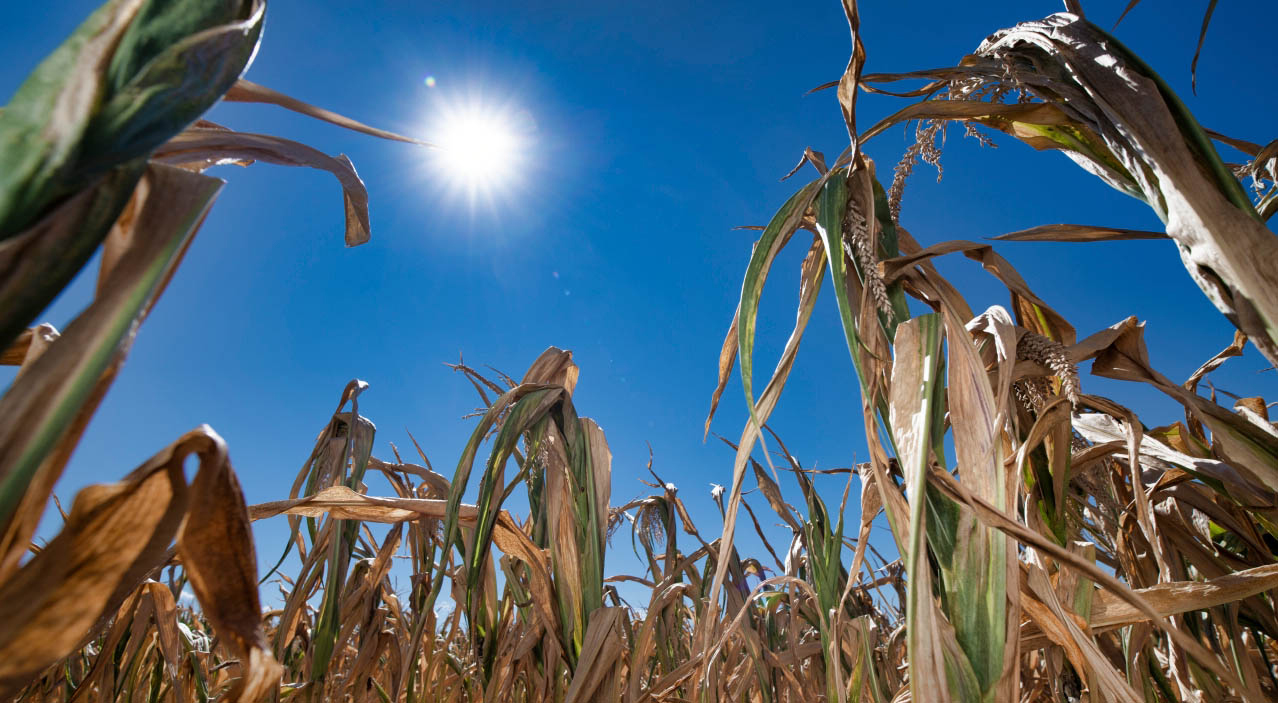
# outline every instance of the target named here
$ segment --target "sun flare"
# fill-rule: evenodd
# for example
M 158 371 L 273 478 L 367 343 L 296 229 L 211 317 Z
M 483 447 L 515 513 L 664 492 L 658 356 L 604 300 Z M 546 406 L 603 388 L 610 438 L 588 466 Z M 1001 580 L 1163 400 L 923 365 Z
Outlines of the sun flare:
M 438 147 L 435 157 L 435 168 L 452 189 L 461 190 L 473 198 L 478 195 L 493 196 L 499 191 L 510 187 L 517 181 L 523 165 L 531 131 L 527 114 L 509 107 L 477 101 L 462 103 L 445 103 L 438 111 L 432 132 Z

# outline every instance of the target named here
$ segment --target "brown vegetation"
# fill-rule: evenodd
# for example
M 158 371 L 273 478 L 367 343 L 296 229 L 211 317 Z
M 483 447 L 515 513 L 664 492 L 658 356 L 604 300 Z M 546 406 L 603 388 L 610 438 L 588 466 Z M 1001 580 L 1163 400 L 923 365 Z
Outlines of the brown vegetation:
M 458 365 L 485 406 L 451 479 L 422 464 L 373 457 L 374 424 L 359 414 L 360 381 L 347 385 L 286 500 L 246 507 L 223 441 L 207 426 L 184 435 L 117 483 L 81 490 L 58 537 L 39 548 L 30 539 L 72 449 L 127 354 L 133 335 L 176 268 L 222 183 L 202 173 L 214 163 L 264 161 L 329 169 L 343 184 L 348 246 L 368 240 L 367 196 L 349 161 L 281 138 L 235 132 L 197 119 L 217 98 L 273 103 L 381 137 L 397 138 L 238 79 L 258 39 L 261 1 L 212 3 L 112 0 L 44 64 L 0 116 L 0 291 L 4 361 L 21 369 L 0 403 L 0 694 L 16 700 L 697 701 L 1215 701 L 1277 698 L 1278 434 L 1260 397 L 1225 406 L 1197 392 L 1205 377 L 1249 343 L 1278 363 L 1278 249 L 1265 222 L 1274 213 L 1274 142 L 1266 147 L 1204 131 L 1165 84 L 1112 36 L 1073 13 L 997 32 L 955 67 L 907 74 L 865 74 L 856 3 L 844 0 L 855 51 L 837 90 L 851 145 L 832 162 L 809 150 L 817 176 L 788 200 L 758 238 L 720 361 L 716 405 L 738 360 L 749 406 L 717 535 L 699 532 L 674 489 L 653 472 L 653 495 L 613 507 L 610 453 L 602 431 L 573 407 L 578 372 L 569 352 L 549 348 L 518 382 Z M 1189 273 L 1238 329 L 1235 340 L 1181 384 L 1152 369 L 1135 316 L 1082 337 L 987 243 L 921 244 L 898 223 L 904 180 L 916 158 L 935 159 L 934 141 L 947 122 L 998 130 L 1039 149 L 1061 150 L 1093 174 L 1150 205 L 1167 226 L 1161 234 L 1082 225 L 1047 225 L 1003 239 L 1087 241 L 1166 236 L 1179 247 Z M 823 497 L 766 422 L 775 409 L 827 276 L 860 385 L 870 461 L 857 467 L 861 512 L 845 530 L 845 502 Z M 760 291 L 779 252 L 794 240 L 805 246 L 796 326 L 768 383 L 755 395 L 753 346 Z M 251 521 L 286 518 L 299 567 L 279 575 L 283 608 L 262 612 Z M 1087 393 L 1077 365 L 1091 361 L 1091 375 L 1151 385 L 1184 411 L 1185 421 L 1150 429 L 1117 401 Z M 60 335 L 35 317 L 100 246 L 104 251 L 95 301 Z M 931 260 L 961 252 L 1006 286 L 1011 303 L 976 313 Z M 892 125 L 918 119 L 920 139 L 885 190 L 860 145 Z M 925 98 L 862 133 L 856 125 L 856 94 L 907 78 L 927 83 L 900 95 Z M 629 528 L 647 566 L 642 574 L 606 576 L 609 533 Z M 793 536 L 788 545 L 770 545 L 742 491 L 748 478 Z M 800 485 L 801 508 L 787 504 L 776 469 L 752 458 L 765 435 Z M 196 48 L 222 58 L 199 89 L 172 81 Z M 763 540 L 767 556 L 742 556 L 732 544 L 742 507 Z M 870 522 L 885 513 L 900 559 L 884 560 L 869 545 Z M 651 596 L 636 610 L 620 602 L 616 581 L 640 583 Z M 1252 157 L 1234 173 L 1219 159 L 1212 138 Z M 501 507 L 514 491 L 526 491 L 531 514 L 520 522 Z M 369 472 L 382 475 L 395 495 L 367 496 Z M 391 586 L 392 563 L 412 576 L 406 597 Z M 1237 179 L 1245 175 L 1259 186 L 1254 205 Z M 182 465 L 191 456 L 200 466 L 189 484 Z M 199 607 L 180 600 L 189 586 Z

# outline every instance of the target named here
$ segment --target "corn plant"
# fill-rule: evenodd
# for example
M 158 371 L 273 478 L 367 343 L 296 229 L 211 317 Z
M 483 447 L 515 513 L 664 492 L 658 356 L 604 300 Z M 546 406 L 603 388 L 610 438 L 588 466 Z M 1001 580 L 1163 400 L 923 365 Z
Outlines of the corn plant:
M 344 185 L 348 245 L 368 239 L 367 196 L 348 161 L 279 138 L 237 133 L 196 119 L 217 97 L 278 105 L 381 137 L 398 138 L 241 80 L 260 4 L 182 12 L 181 5 L 118 0 L 103 7 L 0 115 L 9 172 L 0 179 L 0 232 L 4 290 L 28 302 L 3 307 L 13 340 L 2 359 L 20 366 L 0 429 L 0 535 L 0 693 L 24 701 L 106 700 L 597 701 L 1198 701 L 1278 699 L 1278 619 L 1272 594 L 1278 586 L 1278 435 L 1258 394 L 1226 406 L 1198 389 L 1250 343 L 1270 361 L 1275 355 L 1272 273 L 1275 147 L 1205 131 L 1155 72 L 1077 9 L 994 33 L 954 67 L 906 73 L 868 73 L 857 4 L 844 1 L 854 51 L 836 92 L 850 145 L 833 160 L 809 148 L 800 164 L 816 171 L 762 228 L 746 269 L 737 312 L 722 349 L 707 429 L 738 363 L 749 416 L 733 451 L 732 481 L 711 493 L 721 536 L 707 540 L 657 455 L 648 456 L 649 493 L 614 507 L 613 459 L 601 427 L 577 414 L 573 396 L 580 373 L 569 352 L 550 347 L 519 380 L 454 364 L 483 404 L 451 478 L 438 472 L 412 439 L 420 463 L 374 456 L 376 427 L 359 409 L 367 384 L 347 384 L 285 500 L 245 507 L 223 443 L 208 427 L 188 433 L 116 484 L 82 490 L 59 537 L 39 548 L 29 540 L 62 466 L 221 184 L 202 173 L 215 162 L 252 159 L 329 169 Z M 1175 243 L 1192 277 L 1239 331 L 1182 384 L 1153 369 L 1136 316 L 1082 336 L 987 242 L 920 243 L 900 222 L 906 180 L 917 159 L 934 162 L 948 122 L 988 140 L 989 129 L 1069 157 L 1108 183 L 1146 202 L 1165 223 L 1165 233 L 1057 223 L 1001 237 L 1001 241 L 1159 239 Z M 838 501 L 769 426 L 827 281 L 859 386 L 868 460 L 849 469 Z M 153 109 L 111 108 L 132 84 L 170 86 L 170 77 L 132 78 L 165 63 L 93 52 L 101 32 L 116 32 L 107 52 L 163 52 L 198 38 L 228 42 L 213 93 L 175 98 L 158 89 Z M 795 326 L 766 385 L 756 387 L 754 348 L 762 289 L 779 254 L 796 239 L 804 247 Z M 104 253 L 97 299 L 63 334 L 32 323 L 47 300 L 44 279 L 73 264 L 49 253 L 69 240 Z M 1091 360 L 1091 375 L 1154 386 L 1185 419 L 1151 428 L 1118 401 L 1089 392 L 1078 366 Z M 932 260 L 960 252 L 1008 289 L 1008 304 L 976 312 Z M 250 522 L 286 518 L 290 542 L 262 587 L 279 590 L 281 608 L 262 612 Z M 918 138 L 886 184 L 861 146 L 893 126 L 916 120 Z M 858 93 L 911 79 L 926 85 L 894 93 L 920 99 L 863 132 L 856 123 Z M 641 573 L 611 573 L 605 554 L 626 524 Z M 35 115 L 74 107 L 73 134 L 45 135 Z M 743 555 L 733 539 L 743 510 L 767 554 Z M 760 496 L 790 536 L 780 550 L 750 501 Z M 1229 170 L 1212 140 L 1240 149 L 1251 161 Z M 79 105 L 66 77 L 81 79 L 102 98 Z M 788 503 L 776 463 L 794 474 L 800 507 Z M 515 517 L 506 502 L 519 489 L 527 494 L 528 516 Z M 641 585 L 647 601 L 624 602 L 616 583 Z M 869 538 L 882 515 L 896 553 Z M 193 454 L 201 467 L 189 485 L 180 467 Z M 848 497 L 860 485 L 860 515 L 848 514 Z M 1257 185 L 1250 201 L 1238 179 Z
M 755 245 L 734 324 L 721 355 L 720 390 L 737 355 L 751 416 L 739 445 L 723 549 L 728 548 L 748 458 L 789 374 L 822 275 L 807 263 L 814 255 L 825 259 L 863 400 L 871 482 L 905 562 L 909 685 L 914 700 L 1014 700 L 1030 689 L 1062 697 L 1066 671 L 1095 696 L 1127 701 L 1159 695 L 1173 700 L 1226 692 L 1260 701 L 1274 682 L 1265 647 L 1254 648 L 1247 663 L 1239 646 L 1219 647 L 1242 630 L 1209 631 L 1195 618 L 1165 619 L 1202 603 L 1166 613 L 1132 587 L 1194 589 L 1221 571 L 1179 551 L 1176 497 L 1151 498 L 1142 474 L 1144 427 L 1120 404 L 1081 393 L 1075 364 L 1096 357 L 1093 374 L 1154 384 L 1184 406 L 1193 429 L 1165 431 L 1219 470 L 1185 492 L 1242 513 L 1229 523 L 1250 532 L 1254 546 L 1268 529 L 1267 499 L 1239 501 L 1238 496 L 1271 495 L 1274 434 L 1267 420 L 1249 406 L 1234 412 L 1193 393 L 1193 386 L 1225 357 L 1211 360 L 1185 388 L 1151 370 L 1134 317 L 1079 342 L 1073 329 L 988 245 L 954 241 L 923 248 L 899 224 L 901 192 L 914 159 L 934 153 L 940 129 L 949 121 L 995 128 L 1040 149 L 1061 150 L 1106 182 L 1149 203 L 1166 224 L 1193 277 L 1241 332 L 1224 355 L 1236 355 L 1248 338 L 1272 361 L 1274 354 L 1267 302 L 1274 297 L 1269 261 L 1278 251 L 1264 223 L 1267 200 L 1254 207 L 1189 112 L 1157 75 L 1115 39 L 1080 16 L 1065 13 L 996 33 L 954 68 L 905 74 L 864 74 L 856 4 L 844 3 L 857 51 L 837 87 L 852 145 L 827 169 L 820 153 L 804 156 L 821 175 L 784 204 Z M 814 233 L 802 274 L 798 323 L 773 376 L 760 397 L 754 398 L 752 350 L 759 293 L 777 254 L 801 228 Z M 978 316 L 928 262 L 958 251 L 977 261 L 1010 289 L 1011 312 L 997 306 Z M 932 80 L 914 94 L 926 97 L 860 134 L 855 123 L 856 92 L 868 85 L 910 78 Z M 920 119 L 920 145 L 908 153 L 890 190 L 883 189 L 861 144 L 895 124 Z M 1094 586 L 1146 622 L 1118 642 L 1094 635 L 1087 624 L 1098 608 Z M 1269 600 L 1271 549 L 1258 550 L 1246 592 L 1263 614 L 1248 641 L 1268 641 Z M 1151 235 L 1058 224 L 1004 238 L 1086 240 Z M 1025 628 L 1037 627 L 1066 654 L 1026 659 Z M 1099 486 L 1081 470 L 1100 461 L 1113 470 L 1124 460 L 1126 479 Z M 1130 517 L 1137 532 L 1113 538 L 1120 517 L 1112 512 L 1096 524 L 1104 505 Z M 915 317 L 908 314 L 901 295 L 908 294 L 935 312 Z M 945 465 L 947 441 L 958 459 L 953 472 Z M 1134 543 L 1142 544 L 1155 560 L 1137 560 Z M 839 687 L 830 698 L 862 695 Z M 1097 440 L 1096 425 L 1111 429 L 1105 440 Z M 1085 535 L 1104 540 L 1106 556 Z
M 198 118 L 221 98 L 273 102 L 373 133 L 377 131 L 239 80 L 258 47 L 265 6 L 263 0 L 228 0 L 214 3 L 111 0 L 97 10 L 31 74 L 0 114 L 0 333 L 5 363 L 20 365 L 19 374 L 0 400 L 6 419 L 0 431 L 0 591 L 6 602 L 0 636 L 0 695 L 10 696 L 36 674 L 102 635 L 137 654 L 140 640 L 125 644 L 122 614 L 163 622 L 162 647 L 170 674 L 178 665 L 174 598 L 147 580 L 176 556 L 201 606 L 202 628 L 212 627 L 233 655 L 238 675 L 227 681 L 230 696 L 254 701 L 273 690 L 281 672 L 263 638 L 251 531 L 241 492 L 221 438 L 205 425 L 183 436 L 115 484 L 87 487 L 75 499 L 61 533 L 24 563 L 33 533 L 75 445 L 129 351 L 135 334 L 173 275 L 224 182 L 202 173 L 216 163 L 260 161 L 325 168 L 338 176 L 345 192 L 348 246 L 368 240 L 367 195 L 350 162 L 281 138 L 240 133 Z M 102 254 L 94 301 L 61 333 L 34 320 L 99 250 Z M 75 689 L 114 695 L 116 684 L 96 663 Z M 188 456 L 198 457 L 200 469 L 189 485 L 181 467 Z M 208 695 L 208 677 L 196 686 Z

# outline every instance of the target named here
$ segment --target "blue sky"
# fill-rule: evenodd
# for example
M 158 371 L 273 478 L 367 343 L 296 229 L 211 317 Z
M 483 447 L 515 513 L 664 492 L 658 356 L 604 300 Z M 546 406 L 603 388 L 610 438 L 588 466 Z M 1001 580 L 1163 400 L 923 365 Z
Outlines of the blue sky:
M 340 189 L 326 173 L 262 165 L 213 171 L 229 182 L 57 487 L 64 501 L 85 484 L 116 480 L 183 432 L 205 422 L 223 435 L 251 503 L 283 498 L 348 379 L 369 381 L 360 409 L 379 426 L 376 454 L 390 458 L 389 441 L 405 448 L 412 430 L 438 470 L 450 476 L 473 422 L 461 419 L 477 402 L 468 383 L 442 365 L 463 355 L 471 365 L 489 364 L 517 377 L 547 345 L 572 349 L 582 370 L 575 405 L 605 428 L 614 456 L 614 504 L 642 494 L 650 442 L 657 472 L 678 485 L 705 537 L 720 531 L 708 485 L 730 481 L 732 453 L 701 435 L 722 339 L 734 309 L 754 234 L 732 227 L 763 224 L 800 182 L 778 182 L 808 146 L 835 155 L 847 141 L 833 90 L 806 96 L 806 90 L 840 76 L 850 51 L 846 25 L 838 2 L 649 3 L 348 2 L 271 0 L 261 48 L 247 78 L 363 121 L 431 139 L 430 116 L 441 102 L 472 96 L 519 107 L 535 125 L 524 162 L 499 195 L 472 205 L 413 147 L 357 135 L 267 106 L 219 105 L 209 117 L 239 130 L 282 135 L 352 158 L 371 192 L 372 242 L 353 250 L 342 247 Z M 902 222 L 922 243 L 982 238 L 1054 221 L 1161 229 L 1153 213 L 1055 154 L 1042 154 L 997 135 L 998 150 L 983 149 L 951 127 L 941 183 L 921 164 L 906 193 Z M 1232 328 L 1198 292 L 1168 241 L 1085 245 L 1007 244 L 998 249 L 1084 335 L 1134 314 L 1145 320 L 1154 365 L 1172 378 L 1181 379 L 1231 340 Z M 1266 89 L 1277 8 L 1264 3 L 1219 5 L 1199 65 L 1198 96 L 1189 91 L 1189 68 L 1204 2 L 1150 2 L 1138 6 L 1116 33 L 1168 80 L 1207 127 L 1260 143 L 1269 141 L 1278 99 Z M 837 467 L 865 459 L 857 388 L 828 290 L 818 306 L 773 425 L 806 466 Z M 1059 2 L 945 3 L 863 2 L 867 71 L 897 71 L 952 65 L 996 29 L 1061 10 Z M 58 0 L 10 7 L 0 28 L 0 94 L 5 94 L 98 3 Z M 802 244 L 795 241 L 765 292 L 757 354 L 760 373 L 768 373 L 792 326 Z M 1006 302 L 1006 293 L 973 262 L 959 257 L 938 262 L 976 309 Z M 1180 418 L 1150 390 L 1083 377 L 1084 390 L 1104 393 L 1137 410 L 1150 427 Z M 1252 348 L 1214 377 L 1222 389 L 1273 397 L 1274 376 Z M 912 138 L 897 128 L 867 146 L 884 179 Z M 735 376 L 712 429 L 735 439 L 746 414 Z M 82 278 L 45 315 L 60 329 L 88 301 L 92 282 Z M 283 520 L 259 525 L 260 562 L 271 562 L 287 531 Z M 863 96 L 861 127 L 906 104 L 898 99 Z M 1126 2 L 1084 2 L 1091 19 L 1108 28 Z M 828 501 L 838 502 L 842 480 L 819 480 Z M 748 553 L 757 552 L 747 526 L 738 535 Z M 620 549 L 610 574 L 632 566 Z

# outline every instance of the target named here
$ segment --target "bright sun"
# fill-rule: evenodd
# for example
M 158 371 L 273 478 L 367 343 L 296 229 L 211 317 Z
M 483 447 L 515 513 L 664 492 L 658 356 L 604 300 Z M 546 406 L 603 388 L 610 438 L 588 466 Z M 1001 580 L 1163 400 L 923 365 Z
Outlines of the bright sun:
M 473 201 L 477 195 L 492 196 L 498 191 L 511 187 L 517 180 L 527 147 L 530 120 L 526 113 L 507 107 L 476 101 L 461 103 L 445 103 L 440 106 L 431 133 L 439 148 L 435 155 L 435 164 L 443 178 L 455 189 L 463 190 Z

